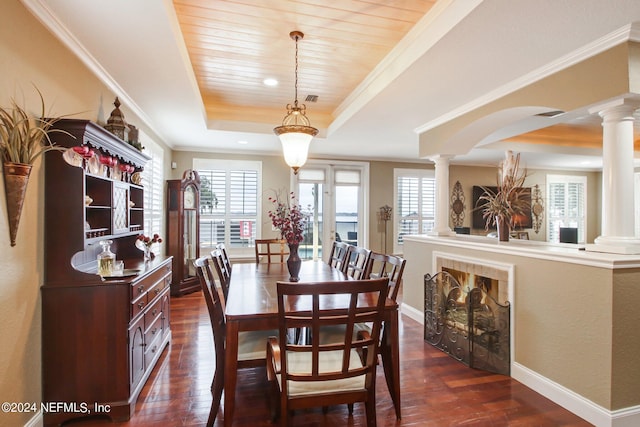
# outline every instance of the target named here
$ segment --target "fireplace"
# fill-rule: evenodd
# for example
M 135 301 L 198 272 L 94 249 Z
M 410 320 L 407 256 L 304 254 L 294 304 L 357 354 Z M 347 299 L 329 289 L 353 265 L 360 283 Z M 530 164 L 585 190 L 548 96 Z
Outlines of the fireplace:
M 434 253 L 436 273 L 424 275 L 425 297 L 425 308 L 424 339 L 431 344 L 458 360 L 473 368 L 481 369 L 506 375 L 510 374 L 511 335 L 510 314 L 511 309 L 509 286 L 511 280 L 512 266 L 490 264 L 485 261 L 459 257 L 452 254 Z

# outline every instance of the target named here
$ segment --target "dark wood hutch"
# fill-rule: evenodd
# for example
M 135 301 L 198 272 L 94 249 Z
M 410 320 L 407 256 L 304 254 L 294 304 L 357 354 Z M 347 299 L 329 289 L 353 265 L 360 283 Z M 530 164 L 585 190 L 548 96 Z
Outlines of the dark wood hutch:
M 45 214 L 44 283 L 42 287 L 42 342 L 43 402 L 62 402 L 79 405 L 66 407 L 62 412 L 44 413 L 44 425 L 56 425 L 68 419 L 90 415 L 103 414 L 114 420 L 127 420 L 133 413 L 138 395 L 165 347 L 171 341 L 169 294 L 172 270 L 172 258 L 158 256 L 148 263 L 143 261 L 143 252 L 135 247 L 136 237 L 143 232 L 144 186 L 132 182 L 131 173 L 141 172 L 149 157 L 89 120 L 64 119 L 55 125 L 74 137 L 58 132 L 51 134 L 53 143 L 62 147 L 88 146 L 99 156 L 108 156 L 132 167 L 129 172 L 119 173 L 114 167 L 112 174 L 103 174 L 103 168 L 96 170 L 96 159 L 92 161 L 93 168 L 72 165 L 56 152 L 45 155 Z M 124 260 L 125 276 L 105 279 L 97 275 L 97 255 L 102 249 L 99 242 L 106 239 L 112 240 L 111 249 L 117 260 Z

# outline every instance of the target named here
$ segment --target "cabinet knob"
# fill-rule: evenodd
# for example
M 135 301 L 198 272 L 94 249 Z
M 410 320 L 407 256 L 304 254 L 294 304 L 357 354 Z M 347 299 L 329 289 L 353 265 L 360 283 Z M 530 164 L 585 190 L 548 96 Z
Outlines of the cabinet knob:
M 145 289 L 143 285 L 141 286 L 139 286 L 138 291 L 139 293 L 143 293 Z
M 160 293 L 160 289 L 156 288 L 155 290 L 155 294 L 158 295 Z
M 155 310 L 152 310 L 152 314 L 155 316 L 157 313 L 157 309 L 153 309 Z
M 153 353 L 155 353 L 157 349 L 157 346 L 154 346 L 151 351 Z
M 155 335 L 157 332 L 158 327 L 157 329 L 157 327 L 153 329 L 151 333 L 153 334 L 151 335 Z
M 138 302 L 138 306 L 141 310 L 145 305 L 145 304 L 144 302 L 140 302 L 139 304 Z

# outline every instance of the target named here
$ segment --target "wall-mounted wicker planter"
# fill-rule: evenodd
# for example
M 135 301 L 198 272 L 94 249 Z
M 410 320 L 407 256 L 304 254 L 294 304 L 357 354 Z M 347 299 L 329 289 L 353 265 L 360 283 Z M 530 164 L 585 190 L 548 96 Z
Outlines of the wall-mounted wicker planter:
M 7 213 L 9 223 L 11 246 L 15 246 L 18 227 L 27 187 L 32 167 L 32 165 L 20 163 L 4 162 L 3 166 L 4 184 L 6 197 Z

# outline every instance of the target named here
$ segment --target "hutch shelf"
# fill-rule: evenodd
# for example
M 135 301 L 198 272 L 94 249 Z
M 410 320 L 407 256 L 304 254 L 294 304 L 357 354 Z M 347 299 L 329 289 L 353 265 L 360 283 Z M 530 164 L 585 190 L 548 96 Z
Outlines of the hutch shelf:
M 144 187 L 131 175 L 141 171 L 149 157 L 89 120 L 64 119 L 55 126 L 69 133 L 54 132 L 51 136 L 54 144 L 65 147 L 86 146 L 96 153 L 91 165 L 87 158 L 75 165 L 52 153 L 45 157 L 45 275 L 42 290 L 42 345 L 43 401 L 74 403 L 61 412 L 44 414 L 44 425 L 57 425 L 69 419 L 91 415 L 105 415 L 116 421 L 127 420 L 133 414 L 137 397 L 164 349 L 171 341 L 169 293 L 172 277 L 172 257 L 156 257 L 150 262 L 143 261 L 143 252 L 135 247 L 136 238 L 142 232 L 144 220 Z M 124 260 L 125 274 L 121 277 L 104 279 L 97 275 L 97 254 L 102 250 L 99 241 L 112 240 L 111 249 L 119 260 Z M 111 167 L 97 162 L 101 157 L 112 159 Z

